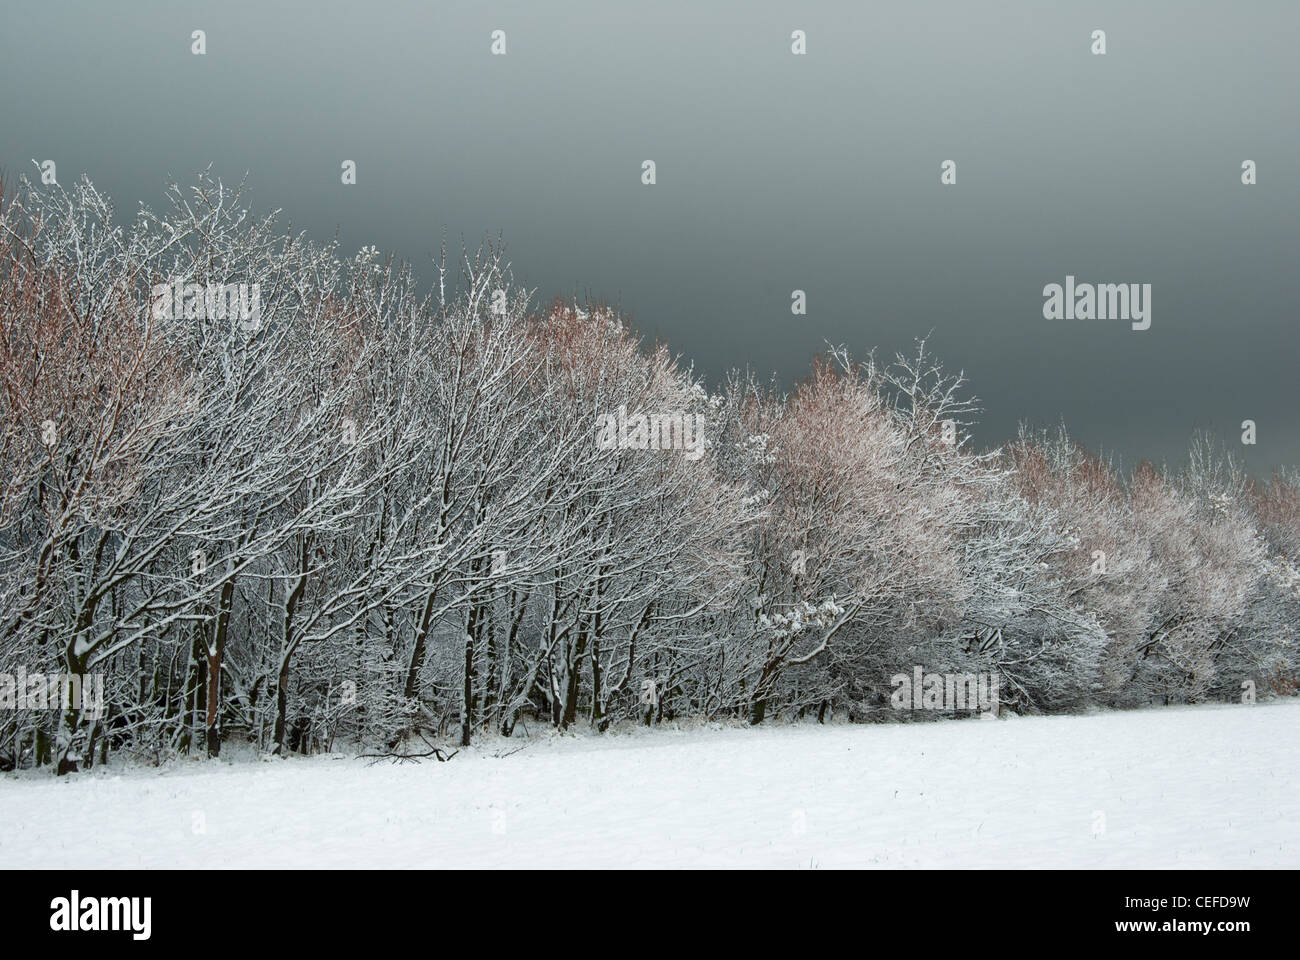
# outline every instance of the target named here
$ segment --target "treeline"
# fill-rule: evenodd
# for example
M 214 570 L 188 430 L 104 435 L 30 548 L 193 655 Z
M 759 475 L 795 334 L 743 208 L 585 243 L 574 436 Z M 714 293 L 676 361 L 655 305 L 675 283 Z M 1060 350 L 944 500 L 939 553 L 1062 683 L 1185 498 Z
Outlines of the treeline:
M 1198 442 L 1182 469 L 1122 472 L 1058 434 L 1028 434 L 998 451 L 973 450 L 967 431 L 976 405 L 925 348 L 886 365 L 831 349 L 792 391 L 736 373 L 712 394 L 662 346 L 646 347 L 611 309 L 559 302 L 537 309 L 493 248 L 438 264 L 437 283 L 426 291 L 408 266 L 365 248 L 353 258 L 248 214 L 236 192 L 204 178 L 193 189 L 172 188 L 168 212 L 141 210 L 126 228 L 88 181 L 71 190 L 26 185 L 0 208 L 0 764 L 77 770 L 119 751 L 159 760 L 186 750 L 217 754 L 229 738 L 277 752 L 351 748 L 398 750 L 415 735 L 467 743 L 482 730 L 509 735 L 522 723 L 596 727 L 679 718 L 892 717 L 890 677 L 920 664 L 928 671 L 998 671 L 1004 710 L 1041 711 L 1195 701 L 1294 692 L 1299 604 L 1300 486 L 1288 475 L 1257 485 L 1211 445 Z M 13 707 L 17 675 L 102 677 L 106 710 L 55 702 L 49 710 Z M 221 291 L 258 285 L 255 316 Z

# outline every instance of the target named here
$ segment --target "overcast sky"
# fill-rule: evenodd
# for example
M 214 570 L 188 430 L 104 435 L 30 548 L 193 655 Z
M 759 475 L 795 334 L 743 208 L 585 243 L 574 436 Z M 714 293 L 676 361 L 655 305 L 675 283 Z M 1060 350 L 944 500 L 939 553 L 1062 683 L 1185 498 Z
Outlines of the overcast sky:
M 285 219 L 323 240 L 338 233 L 347 248 L 370 244 L 426 266 L 444 234 L 454 243 L 503 234 L 517 276 L 544 298 L 573 294 L 616 301 L 645 335 L 665 338 L 714 383 L 728 366 L 749 364 L 793 382 L 827 340 L 889 355 L 931 330 L 938 355 L 967 373 L 986 410 L 977 438 L 991 445 L 1015 433 L 1016 422 L 1067 423 L 1081 440 L 1133 459 L 1181 461 L 1193 430 L 1208 427 L 1231 441 L 1255 473 L 1300 460 L 1297 300 L 1300 204 L 1300 5 L 1290 0 L 1242 2 L 1049 3 L 1039 0 L 855 3 L 566 0 L 562 2 L 147 2 L 11 4 L 0 28 L 0 166 L 11 177 L 51 158 L 64 185 L 86 173 L 127 212 L 143 201 L 158 208 L 168 179 L 190 180 L 207 165 L 228 181 L 246 176 L 255 209 L 283 208 Z M 1124 320 L 1044 320 L 1042 288 L 1070 274 L 1082 282 L 1152 284 L 1152 328 L 1135 333 Z M 1258 446 L 1239 446 L 1241 420 L 1258 422 Z M 807 316 L 791 316 L 791 290 L 807 291 Z M 341 161 L 357 162 L 357 185 L 340 184 Z M 505 30 L 507 55 L 490 55 L 490 33 Z M 790 32 L 807 31 L 807 55 L 792 55 Z M 1241 185 L 1241 162 L 1256 161 L 1258 185 Z M 941 161 L 956 161 L 957 184 L 940 185 Z M 207 55 L 190 53 L 194 29 L 206 30 Z M 1094 29 L 1106 30 L 1107 55 L 1091 54 Z M 641 162 L 656 161 L 657 184 L 641 184 Z

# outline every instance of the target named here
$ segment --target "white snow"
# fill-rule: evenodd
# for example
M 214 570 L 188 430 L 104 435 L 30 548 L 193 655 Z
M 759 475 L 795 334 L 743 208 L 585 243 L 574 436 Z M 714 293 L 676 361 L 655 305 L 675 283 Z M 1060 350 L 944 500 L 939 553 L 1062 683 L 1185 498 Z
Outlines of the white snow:
M 907 724 L 702 728 L 494 741 L 461 753 L 448 763 L 378 764 L 351 758 L 323 757 L 264 762 L 180 762 L 163 769 L 104 769 L 57 780 L 45 772 L 0 777 L 0 867 L 596 867 L 1125 866 L 1138 867 L 1300 867 L 1300 701 L 1249 706 L 1208 706 L 1087 715 Z

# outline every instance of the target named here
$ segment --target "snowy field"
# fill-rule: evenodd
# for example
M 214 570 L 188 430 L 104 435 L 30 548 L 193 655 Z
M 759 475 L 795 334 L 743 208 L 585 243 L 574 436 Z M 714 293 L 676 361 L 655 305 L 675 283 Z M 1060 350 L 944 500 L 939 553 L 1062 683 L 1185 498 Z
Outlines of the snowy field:
M 708 728 L 490 741 L 443 763 L 380 764 L 340 757 L 176 763 L 163 771 L 103 769 L 61 780 L 29 773 L 0 777 L 0 867 L 785 867 L 789 868 L 959 866 L 1300 867 L 1300 701 L 1251 706 L 1208 706 L 1082 716 L 859 726 Z

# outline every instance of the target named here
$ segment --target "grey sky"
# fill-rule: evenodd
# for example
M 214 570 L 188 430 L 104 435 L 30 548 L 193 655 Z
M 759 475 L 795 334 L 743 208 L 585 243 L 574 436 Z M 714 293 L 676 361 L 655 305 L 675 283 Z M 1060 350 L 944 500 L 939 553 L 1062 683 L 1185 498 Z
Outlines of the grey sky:
M 209 165 L 226 180 L 248 176 L 252 202 L 318 237 L 378 246 L 424 265 L 441 240 L 503 235 L 518 276 L 541 295 L 585 294 L 618 302 L 646 335 L 664 337 L 713 381 L 727 366 L 748 364 L 792 381 L 827 340 L 890 354 L 931 329 L 939 356 L 967 372 L 986 409 L 978 439 L 996 444 L 1023 418 L 1048 425 L 1063 417 L 1081 439 L 1133 458 L 1180 459 L 1193 429 L 1208 426 L 1230 439 L 1257 473 L 1300 460 L 1297 300 L 1300 4 L 1289 2 L 1051 3 L 1027 0 L 862 3 L 567 0 L 563 2 L 147 2 L 11 4 L 0 28 L 0 168 L 32 174 L 31 159 L 55 159 L 62 183 L 86 173 L 128 212 L 141 200 L 158 207 L 169 176 L 184 182 Z M 1044 321 L 1041 289 L 1070 275 L 1089 282 L 1153 284 L 1153 328 L 1135 333 L 1122 321 Z M 1244 418 L 1258 422 L 1258 447 L 1235 445 Z M 491 30 L 507 31 L 508 56 L 489 55 Z M 808 291 L 808 316 L 790 315 L 792 289 Z M 957 161 L 957 186 L 940 186 L 939 163 Z M 190 55 L 191 30 L 207 31 L 207 56 Z M 1091 30 L 1107 31 L 1107 56 L 1090 55 Z M 790 32 L 807 31 L 808 56 L 790 54 Z M 1241 186 L 1240 163 L 1257 161 L 1259 184 Z M 343 159 L 358 162 L 358 184 L 339 184 Z M 642 160 L 656 160 L 658 184 L 640 184 Z

